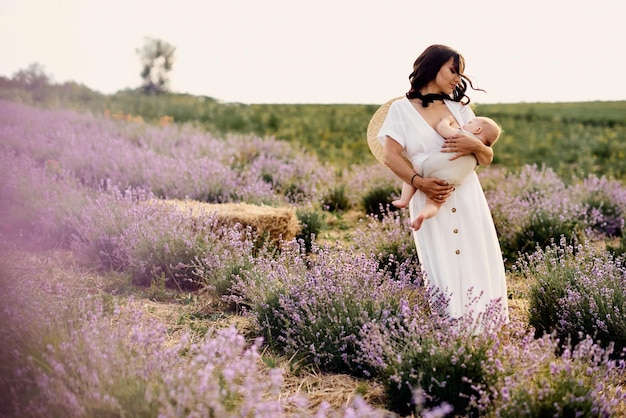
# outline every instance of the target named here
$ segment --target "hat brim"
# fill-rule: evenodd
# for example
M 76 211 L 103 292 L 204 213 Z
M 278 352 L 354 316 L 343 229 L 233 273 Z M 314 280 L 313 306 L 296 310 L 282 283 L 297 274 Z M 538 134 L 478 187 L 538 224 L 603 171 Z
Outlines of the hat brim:
M 367 137 L 368 145 L 372 154 L 381 164 L 386 165 L 384 162 L 384 151 L 381 143 L 377 137 L 384 122 L 391 104 L 396 101 L 404 97 L 405 96 L 400 96 L 386 102 L 378 108 L 376 112 L 373 115 L 369 122 L 367 130 Z M 411 164 L 405 157 L 405 159 L 410 166 Z

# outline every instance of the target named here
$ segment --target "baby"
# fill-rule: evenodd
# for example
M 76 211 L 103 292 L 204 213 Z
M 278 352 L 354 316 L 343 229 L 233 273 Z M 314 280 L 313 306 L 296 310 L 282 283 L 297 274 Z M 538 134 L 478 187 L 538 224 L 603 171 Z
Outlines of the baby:
M 451 154 L 438 151 L 429 154 L 421 164 L 421 177 L 431 177 L 440 178 L 453 185 L 461 184 L 467 175 L 476 168 L 477 162 L 473 155 L 465 155 L 450 161 Z M 488 146 L 492 146 L 500 136 L 501 130 L 497 123 L 488 117 L 476 117 L 460 128 L 452 116 L 441 119 L 437 126 L 437 132 L 444 138 L 452 137 L 460 132 L 474 136 Z M 442 204 L 427 198 L 424 206 L 411 225 L 414 230 L 419 230 L 424 220 L 434 217 Z M 395 200 L 391 203 L 398 208 L 406 207 L 416 190 L 413 186 L 404 182 L 400 199 Z

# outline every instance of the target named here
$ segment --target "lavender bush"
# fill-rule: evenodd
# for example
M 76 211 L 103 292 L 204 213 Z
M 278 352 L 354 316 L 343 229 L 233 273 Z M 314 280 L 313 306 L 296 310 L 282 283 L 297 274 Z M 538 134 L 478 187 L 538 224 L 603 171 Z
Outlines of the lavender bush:
M 67 224 L 66 220 L 80 211 L 88 199 L 93 193 L 76 182 L 74 178 L 56 161 L 47 161 L 41 166 L 25 155 L 0 151 L 0 193 L 2 197 L 0 204 L 1 229 L 7 234 L 14 237 L 25 236 L 41 245 L 54 247 L 69 245 L 73 231 Z
M 194 288 L 201 286 L 211 286 L 223 293 L 229 286 L 231 275 L 246 266 L 254 248 L 252 235 L 239 227 L 227 228 L 218 225 L 216 214 L 207 212 L 192 214 L 172 205 L 153 199 L 148 195 L 131 191 L 121 192 L 113 190 L 88 203 L 78 215 L 69 221 L 75 231 L 73 249 L 87 260 L 98 260 L 101 267 L 107 270 L 127 271 L 138 285 L 147 285 L 157 278 L 164 278 L 171 287 Z
M 4 248 L 1 264 L 0 284 L 4 301 L 0 314 L 4 325 L 0 331 L 4 343 L 1 350 L 3 407 L 12 412 L 6 416 L 66 416 L 70 417 L 100 414 L 128 414 L 136 416 L 153 416 L 157 411 L 156 405 L 145 400 L 145 392 L 153 382 L 158 382 L 158 376 L 171 366 L 172 350 L 166 347 L 166 329 L 142 315 L 141 310 L 132 304 L 112 306 L 96 296 L 89 296 L 89 292 L 96 293 L 95 283 L 77 271 L 61 267 L 60 257 L 55 255 L 43 259 L 37 255 L 29 256 Z
M 571 417 L 612 417 L 623 416 L 626 394 L 621 387 L 626 364 L 622 361 L 610 360 L 611 349 L 605 350 L 586 336 L 573 350 L 569 346 L 562 350 L 557 347 L 563 343 L 547 335 L 536 340 L 532 333 L 519 330 L 517 336 L 519 344 L 502 345 L 501 363 L 506 369 L 498 389 L 499 391 L 491 409 L 493 416 L 505 418 L 522 416 L 539 418 L 548 416 Z M 561 351 L 559 357 L 554 353 Z
M 609 237 L 624 237 L 624 224 L 626 216 L 626 188 L 623 187 L 622 183 L 616 180 L 610 180 L 604 177 L 590 176 L 574 184 L 571 188 L 573 197 L 577 200 L 581 202 L 586 209 L 590 230 L 588 235 L 591 239 L 596 237 L 592 234 Z
M 339 180 L 339 184 L 345 184 L 345 191 L 346 197 L 351 204 L 351 207 L 365 209 L 364 205 L 372 199 L 367 199 L 366 196 L 372 193 L 372 190 L 383 190 L 382 197 L 376 202 L 370 205 L 376 212 L 379 207 L 379 203 L 387 204 L 390 202 L 389 197 L 400 192 L 401 183 L 389 169 L 381 164 L 367 165 L 353 165 L 349 171 L 344 170 Z
M 470 407 L 471 402 L 476 404 L 482 390 L 490 385 L 490 380 L 495 380 L 496 376 L 485 366 L 491 359 L 488 345 L 477 344 L 469 339 L 465 341 L 458 339 L 447 344 L 427 338 L 422 340 L 418 346 L 414 345 L 402 353 L 402 359 L 399 364 L 388 369 L 384 381 L 389 408 L 405 416 L 415 408 L 415 402 L 412 398 L 414 389 L 419 389 L 424 397 L 426 407 L 435 406 L 443 402 L 449 403 L 455 415 L 468 416 L 479 416 L 479 409 Z
M 167 370 L 163 377 L 163 389 L 149 396 L 158 399 L 160 406 L 159 415 L 172 417 L 183 416 L 197 417 L 218 416 L 280 416 L 284 414 L 283 404 L 277 401 L 282 383 L 282 372 L 278 369 L 271 369 L 267 375 L 258 372 L 259 350 L 260 340 L 249 347 L 245 340 L 233 326 L 223 330 L 215 331 L 203 341 L 189 347 L 189 363 L 180 362 Z
M 519 256 L 533 251 L 537 245 L 544 247 L 564 236 L 576 243 L 586 239 L 597 240 L 609 240 L 609 246 L 616 255 L 623 253 L 624 243 L 624 220 L 626 216 L 626 190 L 621 182 L 603 177 L 590 176 L 585 179 L 574 179 L 568 186 L 550 169 L 533 166 L 524 166 L 519 174 L 509 173 L 501 169 L 489 169 L 480 173 L 499 237 L 503 253 L 511 265 Z M 622 238 L 617 247 L 611 239 Z
M 38 415 L 46 416 L 50 410 L 65 416 L 82 416 L 107 412 L 111 413 L 126 413 L 136 416 L 149 416 L 158 413 L 158 406 L 145 397 L 153 381 L 157 381 L 171 366 L 176 354 L 165 346 L 165 329 L 141 316 L 141 310 L 127 313 L 117 312 L 111 317 L 104 316 L 101 305 L 88 303 L 89 312 L 80 312 L 69 324 L 66 335 L 56 333 L 57 344 L 48 344 L 41 354 L 41 359 L 30 358 L 31 367 L 37 376 L 36 384 L 40 397 L 29 405 L 29 416 Z M 112 328 L 105 325 L 115 320 L 116 326 Z
M 267 342 L 288 355 L 298 355 L 329 371 L 371 375 L 371 367 L 362 361 L 363 354 L 360 350 L 363 328 L 371 322 L 385 322 L 397 315 L 402 299 L 424 293 L 418 284 L 419 278 L 407 275 L 392 279 L 379 270 L 377 260 L 351 251 L 328 247 L 322 248 L 314 246 L 311 258 L 304 258 L 295 244 L 289 253 L 285 252 L 275 259 L 259 258 L 255 267 L 233 288 L 241 295 L 238 302 L 250 305 L 259 329 Z
M 385 369 L 383 381 L 386 389 L 389 408 L 406 415 L 425 406 L 448 405 L 454 416 L 529 416 L 533 417 L 556 416 L 605 417 L 622 414 L 626 395 L 621 388 L 626 362 L 611 359 L 612 348 L 604 349 L 587 337 L 573 349 L 557 350 L 563 343 L 549 335 L 536 339 L 523 322 L 515 318 L 510 323 L 502 324 L 498 316 L 499 306 L 495 302 L 482 317 L 474 320 L 467 317 L 457 322 L 443 316 L 431 315 L 427 319 L 406 309 L 397 321 L 404 326 L 376 326 L 368 331 L 369 354 L 374 363 Z
M 267 368 L 261 360 L 260 340 L 249 342 L 232 326 L 211 329 L 202 339 L 185 332 L 173 335 L 158 319 L 147 313 L 141 302 L 132 299 L 118 300 L 111 297 L 85 296 L 95 285 L 78 271 L 69 272 L 60 259 L 43 259 L 33 256 L 28 265 L 17 263 L 19 253 L 3 251 L 0 261 L 0 289 L 4 298 L 10 299 L 14 303 L 1 305 L 0 317 L 5 325 L 0 329 L 0 336 L 4 343 L 0 348 L 0 412 L 4 416 L 48 417 L 53 416 L 76 417 L 92 416 L 175 417 L 184 416 L 197 417 L 215 416 L 226 417 L 256 416 L 287 417 L 362 417 L 381 418 L 385 415 L 359 399 L 337 410 L 324 403 L 317 411 L 309 406 L 305 396 L 281 397 L 284 370 L 277 368 Z
M 107 182 L 123 190 L 130 188 L 147 190 L 158 197 L 218 202 L 246 201 L 251 203 L 320 202 L 333 176 L 332 167 L 320 164 L 317 160 L 294 147 L 271 138 L 231 135 L 224 138 L 216 138 L 189 125 L 152 126 L 139 122 L 114 120 L 66 111 L 46 111 L 0 101 L 0 149 L 28 155 L 42 166 L 47 161 L 56 161 L 85 185 L 96 188 Z
M 574 345 L 587 335 L 599 341 L 604 348 L 613 345 L 617 354 L 626 354 L 626 269 L 621 258 L 615 259 L 609 252 L 597 248 L 589 242 L 573 247 L 562 240 L 558 245 L 554 243 L 544 250 L 539 249 L 518 263 L 519 271 L 526 280 L 533 280 L 530 296 L 530 314 L 529 321 L 539 334 L 555 332 L 562 341 L 571 340 Z
M 394 211 L 381 216 L 380 221 L 373 216 L 369 216 L 360 221 L 353 235 L 353 241 L 356 248 L 378 261 L 378 268 L 390 272 L 393 276 L 405 274 L 409 271 L 418 271 L 420 268 L 409 220 L 406 211 Z
M 591 223 L 588 217 L 587 207 L 579 200 L 574 199 L 574 194 L 551 169 L 544 168 L 540 169 L 535 166 L 524 166 L 519 175 L 495 171 L 489 175 L 499 176 L 497 180 L 490 178 L 485 191 L 490 206 L 504 256 L 512 264 L 520 254 L 534 251 L 537 245 L 543 247 L 550 244 L 550 240 L 564 236 L 569 239 L 580 240 L 584 238 L 584 233 Z
M 432 408 L 444 403 L 449 405 L 455 416 L 478 416 L 488 410 L 500 375 L 498 354 L 499 340 L 497 332 L 503 325 L 497 314 L 500 310 L 499 303 L 493 303 L 486 312 L 476 317 L 471 314 L 459 319 L 452 319 L 444 312 L 447 301 L 444 295 L 431 290 L 429 295 L 430 309 L 425 310 L 423 306 L 403 304 L 397 315 L 385 322 L 369 324 L 363 345 L 369 362 L 380 370 L 389 408 L 403 415 L 411 413 L 419 406 Z M 477 300 L 469 293 L 469 312 Z M 420 397 L 415 397 L 416 391 Z

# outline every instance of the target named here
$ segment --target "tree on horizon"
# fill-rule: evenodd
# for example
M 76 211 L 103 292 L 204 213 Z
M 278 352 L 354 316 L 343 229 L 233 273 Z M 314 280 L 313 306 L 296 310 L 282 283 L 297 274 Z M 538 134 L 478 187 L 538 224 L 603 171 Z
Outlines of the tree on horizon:
M 147 94 L 151 95 L 168 92 L 170 88 L 169 83 L 169 74 L 172 69 L 174 60 L 175 47 L 167 42 L 160 39 L 145 37 L 144 44 L 141 48 L 135 49 L 140 58 L 142 69 L 140 75 L 143 81 L 141 89 Z

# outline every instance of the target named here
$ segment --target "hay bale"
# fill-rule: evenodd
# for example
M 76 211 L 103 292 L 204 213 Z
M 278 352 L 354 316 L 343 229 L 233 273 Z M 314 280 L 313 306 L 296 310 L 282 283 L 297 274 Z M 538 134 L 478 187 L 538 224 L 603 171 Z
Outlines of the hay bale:
M 295 210 L 288 207 L 274 207 L 262 205 L 255 205 L 244 203 L 235 203 L 213 204 L 187 200 L 166 200 L 165 202 L 176 206 L 187 211 L 191 210 L 191 214 L 211 213 L 215 213 L 220 224 L 228 226 L 232 226 L 239 224 L 245 227 L 249 227 L 258 234 L 263 235 L 276 242 L 283 240 L 288 241 L 294 239 L 301 229 Z

